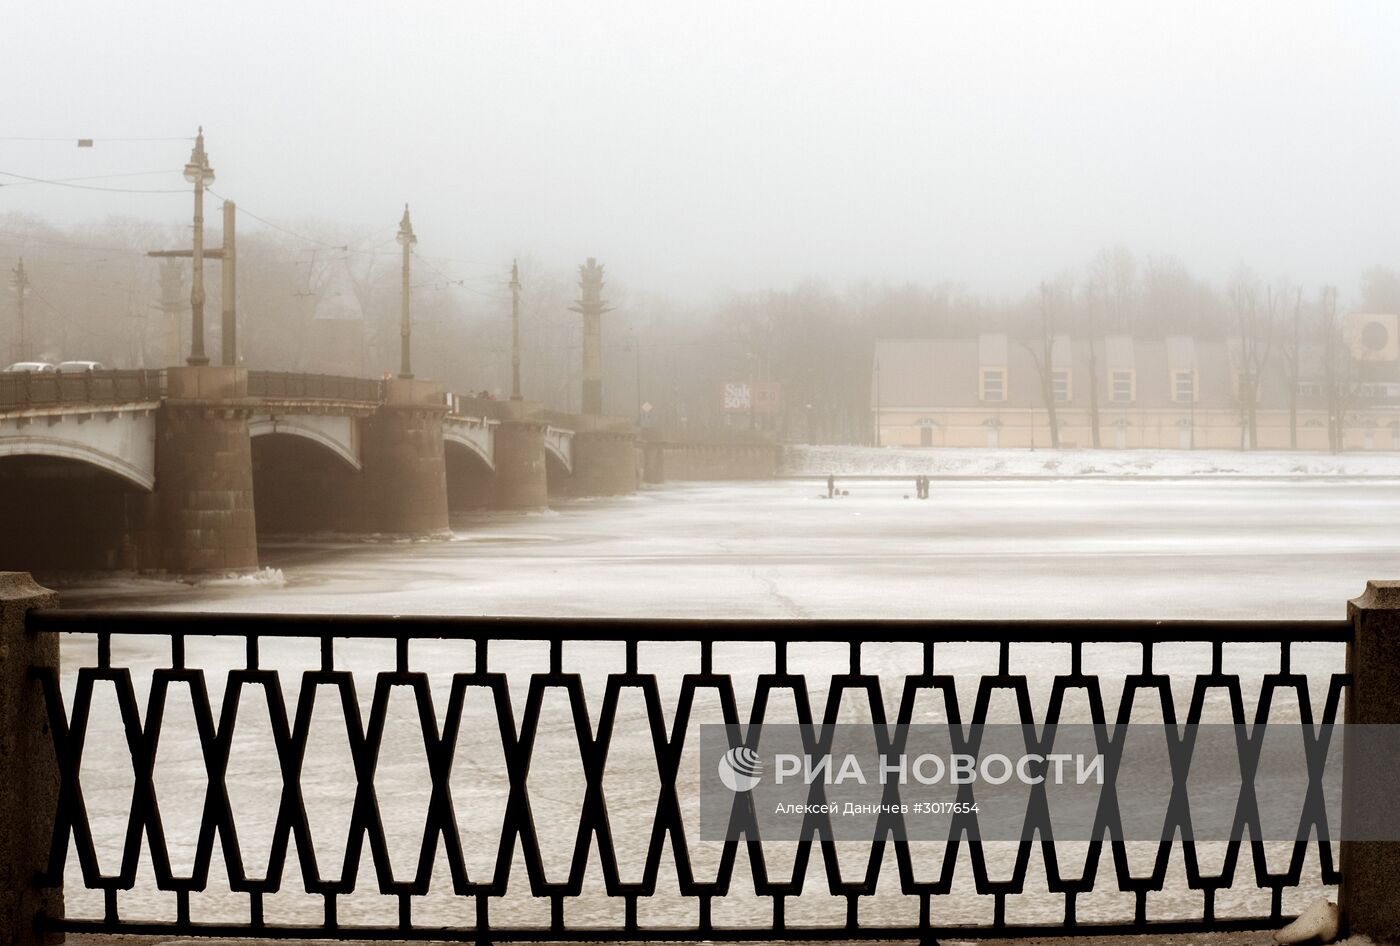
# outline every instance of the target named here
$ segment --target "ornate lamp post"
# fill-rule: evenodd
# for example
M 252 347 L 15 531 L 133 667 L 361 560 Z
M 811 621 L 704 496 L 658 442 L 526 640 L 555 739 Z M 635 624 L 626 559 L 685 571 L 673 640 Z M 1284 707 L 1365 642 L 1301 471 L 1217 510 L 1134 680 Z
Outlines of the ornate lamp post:
M 410 253 L 417 240 L 411 225 L 408 204 L 405 209 L 396 238 L 397 242 L 403 247 L 401 312 L 401 363 L 400 378 L 409 379 L 413 377 L 410 359 L 411 322 L 410 311 Z
M 203 309 L 205 298 L 203 275 L 203 199 L 205 187 L 214 181 L 215 177 L 204 149 L 204 142 L 201 125 L 189 162 L 184 169 L 185 179 L 194 185 L 194 202 L 192 263 L 193 275 L 191 295 L 192 331 L 191 353 L 186 360 L 190 366 L 206 366 L 210 361 L 204 352 L 204 326 Z

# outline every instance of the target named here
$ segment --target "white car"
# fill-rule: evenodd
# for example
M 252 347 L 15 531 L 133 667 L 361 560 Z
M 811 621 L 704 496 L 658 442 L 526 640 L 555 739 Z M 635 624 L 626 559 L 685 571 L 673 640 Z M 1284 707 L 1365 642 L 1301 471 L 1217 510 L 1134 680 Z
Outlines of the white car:
M 46 362 L 32 361 L 20 361 L 12 364 L 5 368 L 3 372 L 10 373 L 24 373 L 28 372 L 37 373 L 51 373 L 56 370 L 54 365 Z
M 89 371 L 97 371 L 104 370 L 104 366 L 100 362 L 92 361 L 65 361 L 57 364 L 56 371 L 62 373 L 75 373 Z

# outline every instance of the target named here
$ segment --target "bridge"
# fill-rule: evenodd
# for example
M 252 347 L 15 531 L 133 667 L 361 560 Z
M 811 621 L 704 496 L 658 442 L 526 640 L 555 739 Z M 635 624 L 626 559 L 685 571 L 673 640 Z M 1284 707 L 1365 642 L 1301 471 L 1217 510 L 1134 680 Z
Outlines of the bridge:
M 526 509 L 546 507 L 550 495 L 599 496 L 632 493 L 638 482 L 637 430 L 625 419 L 546 412 L 539 403 L 456 397 L 435 382 L 411 379 L 374 380 L 202 366 L 163 370 L 0 375 L 0 516 L 9 526 L 0 545 L 0 567 L 157 570 L 179 572 L 255 569 L 258 534 L 334 532 L 424 537 L 447 533 L 449 512 L 475 507 Z

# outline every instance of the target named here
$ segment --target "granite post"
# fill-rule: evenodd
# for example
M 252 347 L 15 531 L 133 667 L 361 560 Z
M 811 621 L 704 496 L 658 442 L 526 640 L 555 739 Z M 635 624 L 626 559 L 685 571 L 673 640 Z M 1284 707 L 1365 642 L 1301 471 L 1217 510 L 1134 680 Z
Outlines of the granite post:
M 0 946 L 44 946 L 64 942 L 62 933 L 39 934 L 36 921 L 41 916 L 62 918 L 64 908 L 62 888 L 38 886 L 37 877 L 47 869 L 59 788 L 58 762 L 54 755 L 40 682 L 31 678 L 31 668 L 59 671 L 59 646 L 56 634 L 29 632 L 25 621 L 29 611 L 56 606 L 58 597 L 23 572 L 0 572 Z
M 1394 805 L 1395 786 L 1391 776 L 1392 764 L 1363 764 L 1357 736 L 1344 734 L 1341 867 L 1343 878 L 1339 899 L 1343 936 L 1366 935 L 1378 942 L 1400 941 L 1400 840 L 1366 839 L 1368 805 Z M 1400 726 L 1400 581 L 1370 581 L 1363 595 L 1348 602 L 1348 616 L 1354 628 L 1345 663 L 1353 684 L 1346 699 L 1345 726 Z

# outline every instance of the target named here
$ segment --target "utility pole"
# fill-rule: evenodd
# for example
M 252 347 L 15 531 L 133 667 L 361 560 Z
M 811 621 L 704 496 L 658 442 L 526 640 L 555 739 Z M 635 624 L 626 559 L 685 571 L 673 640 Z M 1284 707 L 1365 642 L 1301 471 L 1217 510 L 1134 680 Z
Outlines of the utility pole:
M 876 357 L 874 364 L 874 371 L 876 394 L 876 412 L 874 430 L 874 444 L 877 448 L 881 446 L 881 432 L 882 396 L 879 361 Z
M 17 331 L 14 362 L 27 360 L 27 347 L 24 299 L 30 285 L 31 285 L 21 257 L 12 273 L 11 284 L 15 290 L 17 297 Z
M 237 365 L 236 322 L 236 243 L 235 235 L 236 207 L 234 202 L 226 200 L 223 205 L 222 298 L 222 316 L 221 333 L 222 351 L 221 364 L 232 367 Z
M 401 365 L 399 377 L 405 379 L 413 379 L 410 358 L 411 328 L 410 301 L 410 257 L 411 249 L 417 241 L 412 229 L 408 205 L 406 204 L 396 239 L 403 248 L 402 270 L 401 321 Z
M 518 263 L 513 260 L 510 286 L 512 297 L 512 377 L 511 400 L 521 400 L 520 369 L 519 303 L 521 287 L 518 274 Z
M 639 428 L 643 425 L 641 359 L 641 347 L 639 337 L 633 334 L 633 344 L 635 356 L 636 405 L 637 419 L 637 424 Z

